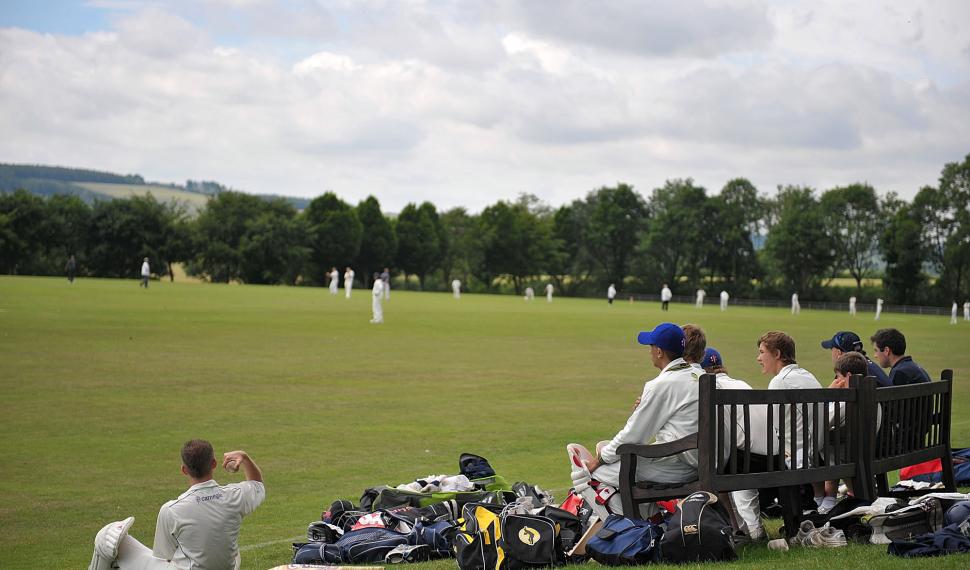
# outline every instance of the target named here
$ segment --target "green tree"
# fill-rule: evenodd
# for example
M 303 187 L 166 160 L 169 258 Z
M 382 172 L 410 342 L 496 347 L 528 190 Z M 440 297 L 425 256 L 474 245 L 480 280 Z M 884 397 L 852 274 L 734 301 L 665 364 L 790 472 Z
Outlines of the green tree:
M 830 189 L 822 194 L 820 204 L 828 233 L 833 242 L 836 257 L 834 264 L 835 270 L 846 270 L 856 280 L 857 290 L 861 292 L 862 281 L 871 275 L 876 265 L 879 251 L 877 237 L 882 233 L 883 219 L 875 190 L 868 184 L 857 183 L 847 186 Z
M 363 229 L 360 248 L 355 264 L 364 277 L 365 286 L 371 286 L 371 273 L 376 272 L 380 273 L 384 267 L 389 267 L 393 261 L 397 250 L 397 238 L 389 220 L 382 213 L 378 200 L 373 195 L 358 204 L 356 212 Z
M 535 203 L 528 194 L 515 203 L 500 201 L 484 209 L 479 218 L 483 235 L 484 262 L 492 275 L 507 275 L 512 281 L 516 294 L 521 294 L 525 280 L 530 276 L 538 274 L 542 269 L 550 249 L 550 238 L 548 224 L 530 209 L 530 204 Z
M 311 254 L 309 265 L 309 275 L 314 283 L 321 284 L 326 283 L 326 275 L 332 266 L 342 267 L 350 266 L 360 251 L 363 228 L 354 209 L 332 193 L 328 192 L 310 202 L 303 214 L 309 229 Z
M 735 294 L 744 294 L 750 290 L 752 280 L 760 276 L 760 270 L 753 242 L 753 236 L 758 235 L 764 206 L 757 190 L 751 182 L 743 178 L 737 178 L 728 182 L 718 195 L 709 199 L 704 210 L 704 220 L 702 227 L 707 237 L 707 248 L 705 266 L 709 269 L 710 283 L 713 288 L 716 278 L 722 278 L 724 288 Z
M 658 277 L 675 289 L 679 277 L 685 276 L 693 287 L 700 279 L 700 269 L 709 247 L 704 210 L 707 200 L 706 191 L 703 187 L 697 186 L 689 179 L 667 180 L 664 186 L 655 190 L 649 200 L 650 226 L 642 241 L 641 253 L 642 273 L 648 280 Z
M 164 249 L 167 238 L 171 231 L 175 218 L 173 205 L 159 202 L 150 194 L 95 203 L 92 211 L 89 256 L 89 265 L 93 274 L 109 277 L 137 277 L 140 273 L 142 258 L 148 257 L 155 273 L 161 275 L 166 273 L 169 261 Z
M 836 257 L 831 239 L 826 231 L 823 212 L 812 188 L 788 186 L 780 188 L 776 198 L 778 221 L 770 228 L 767 238 L 765 248 L 774 270 L 787 290 L 807 296 L 818 286 L 823 276 L 827 275 Z
M 195 259 L 192 265 L 192 273 L 205 276 L 215 282 L 226 282 L 241 278 L 243 260 L 240 246 L 248 231 L 247 222 L 257 219 L 262 212 L 265 204 L 261 198 L 239 192 L 227 191 L 209 199 L 206 206 L 199 215 L 195 224 Z
M 922 271 L 925 257 L 922 239 L 923 232 L 920 219 L 913 207 L 904 203 L 892 193 L 883 201 L 883 211 L 889 212 L 890 216 L 881 233 L 879 243 L 881 251 L 886 261 L 885 274 L 883 285 L 889 302 L 899 304 L 912 304 L 920 301 L 920 291 L 926 281 Z
M 583 230 L 583 241 L 592 258 L 602 269 L 604 276 L 603 282 L 621 284 L 630 271 L 630 264 L 637 246 L 647 215 L 647 210 L 644 200 L 630 185 L 620 183 L 614 187 L 603 187 L 588 194 L 586 200 L 589 210 L 587 223 Z
M 297 216 L 297 212 L 289 202 L 281 197 L 264 202 L 263 210 L 256 218 L 245 221 L 245 234 L 240 238 L 240 279 L 247 283 L 270 284 L 295 284 L 309 258 L 308 233 L 304 219 Z
M 443 212 L 440 217 L 441 223 L 448 238 L 449 248 L 443 257 L 441 266 L 445 283 L 450 283 L 453 277 L 459 277 L 466 288 L 470 288 L 470 276 L 476 273 L 483 261 L 483 256 L 478 216 L 469 215 L 464 208 L 459 207 Z
M 948 303 L 970 293 L 970 232 L 967 228 L 970 223 L 970 154 L 962 162 L 946 164 L 941 173 L 938 188 L 925 187 L 919 191 L 913 201 L 913 209 L 920 218 L 927 259 L 940 278 L 937 283 L 938 292 L 936 301 Z
M 21 189 L 11 193 L 0 193 L 0 272 L 7 274 L 31 274 L 36 266 L 36 262 L 42 253 L 43 235 L 41 230 L 46 216 L 46 206 L 43 199 Z
M 395 228 L 398 240 L 397 265 L 404 271 L 406 279 L 408 274 L 417 274 L 420 287 L 423 291 L 426 276 L 439 266 L 443 249 L 440 237 L 444 231 L 432 204 L 425 202 L 419 207 L 411 203 L 407 204 L 398 217 Z
M 588 226 L 589 206 L 585 201 L 575 200 L 572 204 L 561 206 L 551 217 L 551 246 L 547 255 L 546 268 L 557 289 L 565 296 L 575 296 L 591 282 L 594 263 L 590 256 L 584 242 L 584 228 Z M 620 288 L 622 284 L 616 283 Z

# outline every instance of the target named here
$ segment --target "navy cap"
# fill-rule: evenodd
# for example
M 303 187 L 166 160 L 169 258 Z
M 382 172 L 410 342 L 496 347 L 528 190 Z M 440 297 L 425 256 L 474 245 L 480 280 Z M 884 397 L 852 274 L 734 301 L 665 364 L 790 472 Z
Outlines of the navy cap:
M 702 368 L 723 367 L 723 361 L 719 352 L 713 348 L 706 348 L 703 359 L 700 364 Z
M 664 350 L 675 354 L 679 357 L 683 354 L 685 347 L 685 338 L 684 333 L 680 326 L 670 323 L 661 323 L 651 331 L 640 332 L 637 338 L 638 342 L 643 345 L 654 345 Z
M 849 331 L 839 331 L 829 340 L 821 341 L 821 346 L 826 349 L 837 348 L 844 352 L 859 352 L 864 354 L 863 344 L 860 338 L 856 333 Z

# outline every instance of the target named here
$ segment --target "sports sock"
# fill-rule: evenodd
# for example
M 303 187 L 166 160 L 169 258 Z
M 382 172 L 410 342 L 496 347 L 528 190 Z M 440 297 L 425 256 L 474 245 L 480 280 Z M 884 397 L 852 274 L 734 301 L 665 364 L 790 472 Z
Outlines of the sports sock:
M 825 498 L 824 496 L 815 496 L 814 498 L 815 504 L 816 502 L 817 507 L 821 507 L 822 504 Z
M 835 507 L 836 503 L 836 497 L 830 496 L 826 496 L 819 505 L 819 512 L 826 512 L 831 511 Z

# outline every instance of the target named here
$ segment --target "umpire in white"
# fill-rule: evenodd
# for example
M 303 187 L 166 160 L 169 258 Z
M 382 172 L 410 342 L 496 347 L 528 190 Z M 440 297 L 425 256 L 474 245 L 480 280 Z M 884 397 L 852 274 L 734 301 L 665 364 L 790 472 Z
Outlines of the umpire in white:
M 260 469 L 244 451 L 234 451 L 223 454 L 223 468 L 233 473 L 242 467 L 246 480 L 240 483 L 221 485 L 212 478 L 216 463 L 212 446 L 208 441 L 197 439 L 184 444 L 181 451 L 182 464 L 181 470 L 191 484 L 188 490 L 162 506 L 158 515 L 153 549 L 149 549 L 127 534 L 134 521 L 133 517 L 104 526 L 96 536 L 93 558 L 88 570 L 132 569 L 139 570 L 187 570 L 203 568 L 209 570 L 238 570 L 240 566 L 238 539 L 242 518 L 255 510 L 266 497 Z

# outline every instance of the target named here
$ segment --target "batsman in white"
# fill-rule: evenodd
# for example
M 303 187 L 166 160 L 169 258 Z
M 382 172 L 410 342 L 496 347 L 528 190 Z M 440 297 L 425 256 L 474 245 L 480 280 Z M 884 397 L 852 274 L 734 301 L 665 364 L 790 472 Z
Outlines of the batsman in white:
M 372 290 L 372 309 L 373 317 L 369 322 L 373 324 L 383 324 L 383 313 L 382 306 L 384 281 L 383 281 L 378 273 L 374 273 L 374 284 Z
M 957 324 L 958 319 L 957 318 L 958 309 L 958 305 L 955 300 L 952 305 L 951 312 L 951 317 L 950 324 L 954 325 Z
M 351 298 L 351 292 L 352 292 L 355 273 L 352 268 L 348 266 L 344 274 L 344 280 L 345 298 Z
M 206 440 L 192 440 L 183 445 L 181 452 L 182 463 L 181 470 L 191 484 L 188 490 L 175 499 L 164 504 L 159 511 L 153 549 L 149 549 L 127 534 L 134 521 L 133 517 L 107 525 L 98 532 L 94 542 L 94 552 L 89 570 L 133 569 L 138 570 L 186 570 L 202 568 L 210 570 L 237 570 L 240 566 L 238 538 L 243 517 L 254 511 L 266 497 L 260 469 L 244 451 L 232 451 L 223 455 L 223 468 L 234 473 L 241 467 L 247 479 L 241 483 L 221 485 L 212 478 L 216 463 L 212 445 Z
M 330 294 L 334 296 L 338 294 L 339 277 L 339 273 L 336 267 L 332 267 L 332 269 L 329 275 L 330 282 L 329 287 Z
M 461 295 L 461 281 L 456 278 L 451 283 L 454 298 L 460 299 Z
M 551 303 L 553 298 L 553 294 L 554 288 L 552 284 L 548 283 L 545 288 L 546 298 L 547 298 L 547 302 Z
M 729 295 L 726 290 L 722 290 L 720 294 L 720 310 L 725 311 L 728 305 Z
M 696 300 L 695 307 L 699 309 L 703 307 L 704 299 L 707 293 L 702 289 L 698 289 L 696 293 Z
M 800 305 L 797 292 L 792 294 L 791 301 L 791 314 L 795 315 L 800 313 Z
M 616 452 L 618 446 L 624 443 L 666 443 L 696 433 L 698 422 L 698 379 L 700 371 L 683 360 L 685 337 L 682 328 L 672 323 L 662 323 L 653 330 L 639 333 L 638 342 L 643 345 L 649 345 L 652 364 L 661 371 L 657 377 L 646 382 L 637 405 L 623 428 L 609 441 L 598 444 L 595 456 L 579 444 L 567 444 L 567 453 L 570 459 L 574 487 L 603 519 L 609 514 L 621 514 L 622 508 L 616 489 L 619 485 L 620 459 Z M 658 482 L 680 483 L 696 478 L 697 457 L 695 451 L 653 460 L 639 459 L 637 466 L 637 479 Z M 628 516 L 650 516 L 658 510 L 654 503 L 641 506 L 641 513 L 622 513 Z
M 876 305 L 876 309 L 875 316 L 874 320 L 879 320 L 881 314 L 884 301 L 880 298 L 877 298 Z
M 857 297 L 853 296 L 849 298 L 849 313 L 852 317 L 856 315 L 856 298 Z
M 964 320 L 969 321 L 970 321 L 970 302 L 965 302 L 963 305 L 963 310 Z

